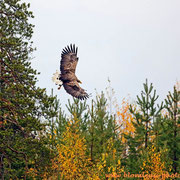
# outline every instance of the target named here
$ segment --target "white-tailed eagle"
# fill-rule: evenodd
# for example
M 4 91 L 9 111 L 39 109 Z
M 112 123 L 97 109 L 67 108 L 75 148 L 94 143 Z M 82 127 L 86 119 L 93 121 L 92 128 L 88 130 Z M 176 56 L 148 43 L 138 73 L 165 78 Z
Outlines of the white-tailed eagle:
M 60 87 L 57 89 L 61 89 L 62 84 L 67 93 L 68 93 L 74 97 L 79 99 L 82 100 L 87 99 L 89 96 L 84 89 L 82 89 L 78 84 L 82 82 L 76 77 L 75 73 L 78 60 L 77 53 L 78 48 L 71 44 L 71 45 L 64 48 L 61 55 L 60 68 L 60 74 L 57 70 L 56 72 L 52 78 L 52 80 Z

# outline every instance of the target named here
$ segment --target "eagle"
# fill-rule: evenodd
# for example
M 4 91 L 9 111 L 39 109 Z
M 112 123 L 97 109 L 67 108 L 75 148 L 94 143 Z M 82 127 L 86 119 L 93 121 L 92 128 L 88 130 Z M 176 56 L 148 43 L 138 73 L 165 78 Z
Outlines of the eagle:
M 75 74 L 76 68 L 78 61 L 77 53 L 78 49 L 75 45 L 70 44 L 69 46 L 65 47 L 62 51 L 61 56 L 60 67 L 60 71 L 61 72 L 57 71 L 56 72 L 52 78 L 52 79 L 55 83 L 55 84 L 59 86 L 58 89 L 60 89 L 62 85 L 63 86 L 67 93 L 68 93 L 74 97 L 79 99 L 82 100 L 86 99 L 90 96 L 89 95 L 84 89 L 79 86 L 79 82 L 80 83 L 82 82 L 77 78 Z

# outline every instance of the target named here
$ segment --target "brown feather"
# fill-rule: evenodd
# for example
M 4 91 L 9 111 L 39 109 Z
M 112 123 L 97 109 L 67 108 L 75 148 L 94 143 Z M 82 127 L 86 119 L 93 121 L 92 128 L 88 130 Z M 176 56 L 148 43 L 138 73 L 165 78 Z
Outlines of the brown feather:
M 64 88 L 66 91 L 66 92 L 70 94 L 74 97 L 80 99 L 86 99 L 90 96 L 85 92 L 85 90 L 80 87 L 77 81 L 70 81 L 72 82 L 63 83 Z
M 88 98 L 89 96 L 85 91 L 85 90 L 80 87 L 78 83 L 81 81 L 76 77 L 75 73 L 78 60 L 77 53 L 78 48 L 71 44 L 70 47 L 68 46 L 63 49 L 61 56 L 60 70 L 61 72 L 60 80 L 63 81 L 63 85 L 66 92 L 72 95 L 72 96 L 82 100 Z

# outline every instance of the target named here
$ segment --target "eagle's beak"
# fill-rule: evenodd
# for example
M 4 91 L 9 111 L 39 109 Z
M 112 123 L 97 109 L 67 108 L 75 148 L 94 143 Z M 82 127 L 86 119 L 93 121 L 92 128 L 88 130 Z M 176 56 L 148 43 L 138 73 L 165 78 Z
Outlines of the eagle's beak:
M 81 84 L 83 83 L 78 79 L 77 82 Z

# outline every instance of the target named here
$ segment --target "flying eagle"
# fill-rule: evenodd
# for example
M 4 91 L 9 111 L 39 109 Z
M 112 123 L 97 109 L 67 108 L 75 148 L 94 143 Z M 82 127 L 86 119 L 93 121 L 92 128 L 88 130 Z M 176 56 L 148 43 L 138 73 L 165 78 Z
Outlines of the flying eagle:
M 61 89 L 62 84 L 67 93 L 68 93 L 74 97 L 79 99 L 82 100 L 87 99 L 89 96 L 84 89 L 82 89 L 79 85 L 81 82 L 76 76 L 75 74 L 76 68 L 78 61 L 77 52 L 78 48 L 71 44 L 71 45 L 64 48 L 61 55 L 60 70 L 61 73 L 60 74 L 57 70 L 56 72 L 52 78 L 52 80 L 60 87 L 57 89 Z

